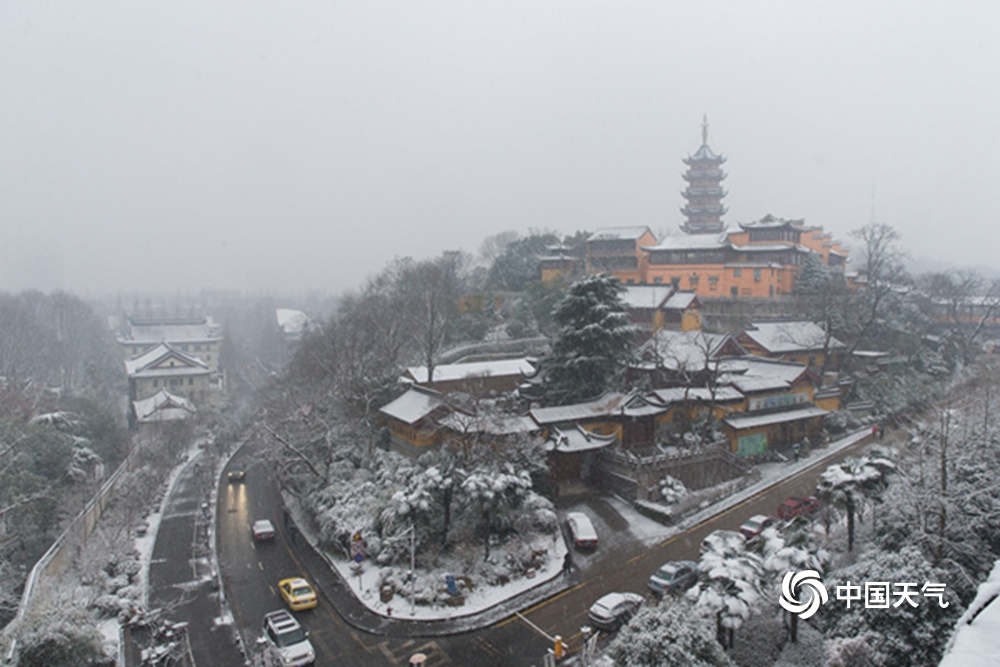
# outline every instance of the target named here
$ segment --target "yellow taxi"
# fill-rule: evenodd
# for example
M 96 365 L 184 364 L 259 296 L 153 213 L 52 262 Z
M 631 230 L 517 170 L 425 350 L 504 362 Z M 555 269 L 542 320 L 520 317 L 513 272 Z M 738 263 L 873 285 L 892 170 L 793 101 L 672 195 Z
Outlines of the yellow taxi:
M 318 603 L 316 594 L 308 582 L 301 577 L 284 579 L 279 582 L 279 590 L 282 597 L 291 610 L 296 611 L 314 608 Z

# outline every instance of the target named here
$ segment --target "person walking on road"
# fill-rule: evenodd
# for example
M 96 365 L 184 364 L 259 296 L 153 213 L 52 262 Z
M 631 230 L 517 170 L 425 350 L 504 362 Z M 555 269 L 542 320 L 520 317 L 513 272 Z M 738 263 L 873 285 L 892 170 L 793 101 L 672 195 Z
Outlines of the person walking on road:
M 567 551 L 564 557 L 563 566 L 563 574 L 568 577 L 572 571 L 572 553 L 569 551 Z

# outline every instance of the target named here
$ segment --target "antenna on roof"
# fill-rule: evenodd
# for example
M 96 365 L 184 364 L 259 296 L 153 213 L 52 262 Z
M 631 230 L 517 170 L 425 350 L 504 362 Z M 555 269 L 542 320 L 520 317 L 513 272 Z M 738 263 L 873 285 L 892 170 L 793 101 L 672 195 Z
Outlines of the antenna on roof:
M 703 145 L 707 145 L 708 127 L 707 114 L 703 114 L 702 131 L 702 141 Z

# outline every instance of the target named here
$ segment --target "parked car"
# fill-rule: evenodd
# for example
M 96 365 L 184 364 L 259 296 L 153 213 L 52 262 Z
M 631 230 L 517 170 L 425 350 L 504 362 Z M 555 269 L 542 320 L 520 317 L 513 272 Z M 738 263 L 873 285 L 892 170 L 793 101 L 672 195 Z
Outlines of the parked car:
M 304 578 L 298 577 L 286 579 L 279 581 L 279 590 L 282 597 L 286 603 L 293 611 L 297 611 L 315 608 L 318 604 L 316 594 L 308 582 Z
M 605 595 L 592 605 L 588 612 L 588 617 L 591 624 L 599 629 L 611 632 L 615 631 L 630 620 L 643 603 L 643 597 L 639 594 L 628 592 L 616 592 Z
M 229 483 L 243 483 L 245 480 L 245 471 L 241 469 L 236 470 L 232 470 L 228 472 L 227 477 Z
M 696 583 L 698 578 L 697 563 L 690 561 L 674 561 L 665 563 L 650 577 L 647 583 L 649 589 L 656 595 L 662 595 L 668 593 L 677 593 L 687 589 Z
M 266 519 L 262 519 L 254 522 L 252 526 L 252 534 L 255 541 L 262 541 L 273 540 L 275 536 L 275 530 L 271 521 Z
M 749 540 L 757 537 L 767 528 L 777 523 L 777 518 L 764 515 L 754 515 L 740 526 L 739 531 L 743 536 Z
M 746 540 L 742 533 L 728 530 L 716 530 L 709 534 L 703 541 L 700 548 L 700 553 L 703 554 L 709 551 L 720 553 L 724 553 L 743 550 Z
M 263 621 L 263 639 L 279 653 L 283 667 L 299 667 L 315 664 L 315 650 L 308 638 L 308 633 L 288 611 L 284 610 L 270 612 L 265 615 Z
M 595 549 L 598 545 L 598 536 L 588 516 L 580 512 L 571 512 L 567 514 L 567 523 L 571 537 L 576 548 L 581 549 Z
M 777 515 L 781 520 L 789 520 L 801 515 L 810 516 L 814 514 L 819 510 L 820 506 L 818 499 L 814 496 L 809 496 L 805 497 L 792 497 L 785 500 L 778 506 Z

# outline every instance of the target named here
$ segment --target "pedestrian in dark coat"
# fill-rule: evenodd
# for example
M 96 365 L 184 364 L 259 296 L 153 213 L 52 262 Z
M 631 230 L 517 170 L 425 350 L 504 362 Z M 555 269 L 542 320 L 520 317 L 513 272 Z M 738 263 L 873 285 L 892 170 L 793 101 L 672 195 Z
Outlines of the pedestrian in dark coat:
M 572 570 L 572 555 L 570 551 L 567 551 L 564 557 L 563 566 L 563 573 L 567 576 L 569 576 Z

